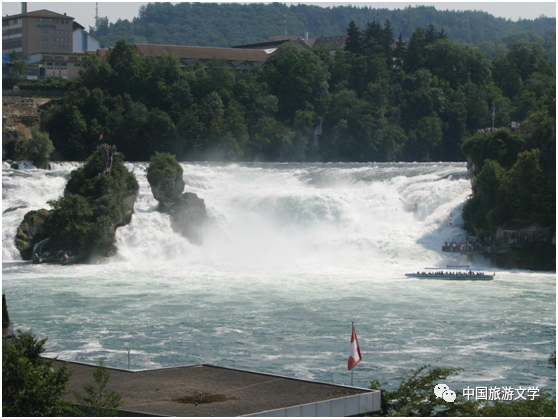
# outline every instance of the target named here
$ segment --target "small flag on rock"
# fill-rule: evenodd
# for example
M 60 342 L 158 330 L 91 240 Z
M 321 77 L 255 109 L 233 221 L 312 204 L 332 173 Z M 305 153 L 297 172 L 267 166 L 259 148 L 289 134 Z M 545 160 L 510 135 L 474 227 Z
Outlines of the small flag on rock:
M 451 228 L 452 227 L 453 227 L 452 212 L 450 212 L 449 224 Z
M 353 324 L 352 331 L 351 344 L 348 362 L 348 371 L 352 370 L 362 359 L 362 358 L 355 329 Z

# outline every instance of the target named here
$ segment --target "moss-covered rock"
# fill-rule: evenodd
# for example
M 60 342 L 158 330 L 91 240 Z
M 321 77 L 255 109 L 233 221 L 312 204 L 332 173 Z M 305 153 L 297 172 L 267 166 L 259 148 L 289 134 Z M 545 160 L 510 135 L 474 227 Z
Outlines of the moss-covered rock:
M 18 228 L 15 238 L 15 245 L 24 260 L 30 260 L 33 254 L 32 252 L 35 244 L 47 238 L 48 234 L 46 227 L 46 224 L 50 216 L 50 211 L 44 209 L 36 211 L 31 211 L 26 214 L 22 222 Z
M 157 153 L 151 159 L 150 164 L 147 170 L 147 179 L 151 187 L 153 195 L 160 205 L 159 209 L 164 212 L 178 202 L 185 186 L 183 179 L 183 169 L 177 161 L 175 157 L 167 153 Z
M 114 155 L 110 173 L 106 173 L 107 160 L 105 152 L 92 154 L 85 164 L 71 173 L 62 197 L 49 203 L 52 207 L 48 218 L 43 226 L 44 234 L 38 238 L 29 239 L 28 248 L 44 238 L 50 238 L 47 251 L 55 255 L 59 250 L 70 251 L 79 260 L 85 262 L 92 261 L 98 257 L 109 256 L 114 253 L 115 232 L 117 228 L 130 222 L 133 212 L 134 204 L 139 192 L 139 186 L 135 177 L 123 164 L 123 156 L 118 153 Z
M 200 228 L 207 218 L 207 213 L 204 201 L 195 194 L 190 192 L 182 193 L 185 185 L 183 179 L 183 171 L 180 165 L 173 156 L 167 153 L 157 153 L 151 160 L 150 164 L 147 170 L 147 178 L 154 196 L 159 203 L 159 211 L 166 213 L 170 215 L 173 229 L 193 243 L 198 244 L 202 242 Z

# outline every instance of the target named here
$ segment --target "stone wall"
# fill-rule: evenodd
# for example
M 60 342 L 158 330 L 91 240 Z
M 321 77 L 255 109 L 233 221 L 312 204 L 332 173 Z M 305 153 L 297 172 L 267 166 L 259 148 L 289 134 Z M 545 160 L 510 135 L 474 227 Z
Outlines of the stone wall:
M 3 138 L 9 138 L 13 137 L 27 139 L 30 137 L 30 128 L 39 124 L 40 117 L 39 108 L 42 105 L 49 102 L 52 98 L 40 97 L 26 97 L 6 96 L 2 95 L 2 128 Z

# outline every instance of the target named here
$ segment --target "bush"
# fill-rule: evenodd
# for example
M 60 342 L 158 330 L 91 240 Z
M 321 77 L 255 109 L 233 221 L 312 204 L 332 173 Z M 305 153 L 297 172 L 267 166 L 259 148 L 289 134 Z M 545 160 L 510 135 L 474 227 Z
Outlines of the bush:
M 22 333 L 18 330 L 19 334 L 11 344 L 4 340 L 2 346 L 2 416 L 67 416 L 72 413 L 71 405 L 63 400 L 66 393 L 65 389 L 71 374 L 64 365 L 56 370 L 52 370 L 52 361 L 43 360 L 40 355 L 44 350 L 45 339 L 40 340 L 30 333 Z
M 32 161 L 37 168 L 46 168 L 50 154 L 54 151 L 54 147 L 47 133 L 41 131 L 35 127 L 31 131 L 31 138 L 28 142 L 27 147 L 27 153 L 28 159 Z
M 147 179 L 150 185 L 159 185 L 174 181 L 182 178 L 183 172 L 182 168 L 174 156 L 168 153 L 156 153 L 151 159 L 149 167 L 147 169 Z

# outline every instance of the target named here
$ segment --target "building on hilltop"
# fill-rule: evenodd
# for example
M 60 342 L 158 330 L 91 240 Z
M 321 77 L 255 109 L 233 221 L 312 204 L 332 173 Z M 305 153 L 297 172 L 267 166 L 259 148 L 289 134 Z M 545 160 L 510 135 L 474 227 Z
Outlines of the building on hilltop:
M 215 59 L 224 60 L 231 70 L 242 72 L 250 72 L 256 67 L 262 66 L 266 62 L 270 55 L 274 50 L 270 52 L 264 50 L 254 49 L 224 48 L 187 46 L 169 45 L 141 44 L 134 44 L 135 48 L 141 56 L 153 56 L 159 58 L 164 54 L 171 54 L 177 57 L 181 64 L 181 69 L 199 63 L 205 68 L 209 62 Z
M 9 55 L 14 52 L 28 62 L 25 74 L 19 77 L 34 80 L 48 78 L 72 79 L 78 76 L 81 65 L 80 60 L 87 54 L 91 54 L 106 49 L 102 42 L 88 33 L 82 25 L 75 21 L 73 17 L 47 10 L 42 10 L 27 12 L 25 3 L 23 3 L 21 14 L 3 17 L 3 64 L 2 71 L 3 77 L 9 77 L 11 65 Z
M 330 37 L 316 39 L 313 45 L 313 48 L 321 48 L 329 51 L 332 53 L 339 50 L 344 50 L 347 38 L 347 35 L 342 35 L 338 36 Z
M 2 54 L 7 55 L 13 52 L 17 53 L 25 59 L 29 59 L 30 54 L 44 52 L 63 52 L 68 53 L 73 52 L 73 28 L 74 18 L 65 14 L 61 14 L 46 10 L 39 10 L 31 12 L 22 11 L 21 14 L 3 17 L 3 43 Z

